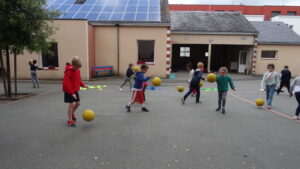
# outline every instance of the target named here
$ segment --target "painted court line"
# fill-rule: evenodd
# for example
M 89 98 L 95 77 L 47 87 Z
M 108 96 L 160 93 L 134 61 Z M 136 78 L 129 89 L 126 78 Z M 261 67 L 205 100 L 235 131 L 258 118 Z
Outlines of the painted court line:
M 265 108 L 264 107 L 262 108 L 278 115 L 282 117 L 289 118 L 287 119 L 293 120 L 292 117 L 289 116 L 274 110 Z M 257 105 L 255 103 L 239 96 L 235 95 L 231 93 L 228 94 L 234 97 L 250 104 Z M 296 120 L 294 121 L 300 122 L 300 120 Z
M 19 100 L 13 101 L 6 103 L 0 105 L 0 108 L 6 106 L 17 103 L 27 98 L 24 98 Z M 52 93 L 55 91 L 56 91 L 56 89 L 52 89 L 52 90 L 40 93 L 39 93 L 36 95 L 32 97 L 45 95 L 47 94 Z

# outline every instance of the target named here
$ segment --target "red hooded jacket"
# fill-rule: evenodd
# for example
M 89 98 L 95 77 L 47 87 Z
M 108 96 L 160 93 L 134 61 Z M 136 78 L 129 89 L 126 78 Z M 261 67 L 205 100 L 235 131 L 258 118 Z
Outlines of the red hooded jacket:
M 67 65 L 64 74 L 63 87 L 63 91 L 66 93 L 73 95 L 76 92 L 80 90 L 80 86 L 84 87 L 85 85 L 81 80 L 80 73 L 80 69 L 75 70 L 72 66 L 73 65 Z

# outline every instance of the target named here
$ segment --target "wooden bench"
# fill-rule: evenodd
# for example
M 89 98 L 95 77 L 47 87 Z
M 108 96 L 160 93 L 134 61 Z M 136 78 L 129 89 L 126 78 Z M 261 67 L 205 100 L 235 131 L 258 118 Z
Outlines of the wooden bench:
M 110 76 L 112 76 L 113 72 L 113 66 L 102 66 L 98 67 L 93 67 L 92 66 L 91 71 L 96 73 L 96 78 L 100 77 L 99 76 L 99 72 L 110 72 Z

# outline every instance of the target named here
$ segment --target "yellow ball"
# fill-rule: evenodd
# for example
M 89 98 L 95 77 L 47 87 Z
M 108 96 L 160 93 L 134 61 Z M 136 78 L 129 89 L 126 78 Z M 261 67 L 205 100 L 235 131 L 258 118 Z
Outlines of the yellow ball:
M 213 73 L 209 73 L 207 76 L 207 81 L 211 83 L 215 82 L 217 78 L 217 76 Z
M 178 92 L 183 92 L 184 91 L 184 87 L 182 86 L 178 86 L 177 88 Z
M 200 81 L 199 85 L 201 88 L 204 84 L 204 82 Z
M 139 67 L 138 66 L 134 66 L 133 69 L 134 72 L 138 72 L 139 71 Z
M 258 99 L 255 101 L 255 102 L 257 106 L 263 106 L 265 103 L 264 99 L 260 99 L 262 98 Z
M 154 77 L 156 78 L 153 78 L 152 82 L 153 86 L 157 86 L 156 87 L 161 85 L 162 80 L 158 77 Z
M 86 121 L 91 121 L 95 118 L 95 114 L 93 110 L 90 110 L 88 109 L 84 111 L 82 115 L 82 118 Z

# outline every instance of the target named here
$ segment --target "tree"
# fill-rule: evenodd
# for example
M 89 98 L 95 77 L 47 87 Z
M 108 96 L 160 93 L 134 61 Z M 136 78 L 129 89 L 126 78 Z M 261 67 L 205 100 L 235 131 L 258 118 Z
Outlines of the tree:
M 58 11 L 49 11 L 45 8 L 46 4 L 46 0 L 0 0 L 0 52 L 4 51 L 6 56 L 6 73 L 2 72 L 2 76 L 4 73 L 7 84 L 7 96 L 12 98 L 11 83 L 10 60 L 10 56 L 11 52 L 14 56 L 15 70 L 15 76 L 16 74 L 16 56 L 22 51 L 26 50 L 30 52 L 38 52 L 42 50 L 48 49 L 50 45 L 49 41 L 51 41 L 50 36 L 55 32 L 55 28 L 51 22 L 54 18 L 58 16 Z M 1 67 L 1 70 L 4 70 L 4 67 Z M 16 84 L 15 87 L 16 90 Z

